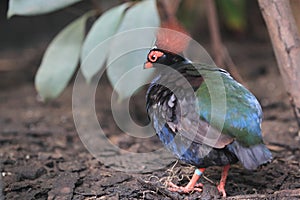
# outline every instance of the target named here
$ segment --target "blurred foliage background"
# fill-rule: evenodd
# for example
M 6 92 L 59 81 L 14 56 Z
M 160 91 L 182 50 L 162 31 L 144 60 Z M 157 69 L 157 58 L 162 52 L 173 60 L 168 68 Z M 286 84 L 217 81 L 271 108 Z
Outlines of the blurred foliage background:
M 25 1 L 15 0 L 1 1 L 1 21 L 2 29 L 0 33 L 1 46 L 1 50 L 10 51 L 15 51 L 9 57 L 0 60 L 0 71 L 4 71 L 9 72 L 14 70 L 10 60 L 21 63 L 29 63 L 32 58 L 32 64 L 35 68 L 26 68 L 26 66 L 19 70 L 27 72 L 36 70 L 36 66 L 41 66 L 36 79 L 36 88 L 44 100 L 55 98 L 61 93 L 69 81 L 78 66 L 80 54 L 81 54 L 81 62 L 86 53 L 84 46 L 90 46 L 86 48 L 90 50 L 95 42 L 100 42 L 106 38 L 118 32 L 119 25 L 124 30 L 146 26 L 159 26 L 159 17 L 156 8 L 149 6 L 140 6 L 146 1 L 102 0 L 86 0 L 82 1 L 78 0 L 50 1 L 49 2 L 29 0 Z M 215 0 L 216 4 L 221 35 L 223 38 L 243 41 L 251 38 L 257 40 L 268 40 L 268 35 L 256 1 L 236 0 Z M 190 33 L 192 37 L 209 50 L 210 50 L 210 33 L 208 29 L 208 19 L 209 15 L 205 6 L 204 0 L 181 0 L 176 14 L 179 20 Z M 104 57 L 97 68 L 93 67 L 84 74 L 88 81 L 103 64 L 106 57 Z M 121 4 L 125 5 L 113 14 L 110 10 Z M 108 14 L 109 16 L 95 28 L 98 20 Z M 35 61 L 33 58 L 38 55 L 44 54 L 43 60 Z M 87 14 L 76 23 L 74 21 L 86 13 L 92 10 L 94 11 Z M 67 48 L 66 42 L 76 44 L 71 48 Z M 26 51 L 23 56 L 21 49 L 23 48 L 29 49 L 32 51 Z M 94 29 L 95 33 L 89 38 L 89 31 Z M 297 1 L 293 1 L 294 8 L 300 5 Z M 132 10 L 133 16 L 139 15 L 139 17 L 127 17 Z M 156 0 L 149 0 L 149 5 L 155 4 Z M 113 79 L 108 75 L 112 84 L 114 84 Z M 77 30 L 77 34 L 72 39 L 71 35 L 74 35 Z M 108 22 L 107 24 L 107 19 L 116 19 Z M 18 76 L 22 80 L 22 73 Z M 20 49 L 19 53 L 14 48 Z M 90 42 L 85 38 L 92 39 Z M 37 47 L 41 51 L 36 51 Z M 127 95 L 123 95 L 125 99 Z

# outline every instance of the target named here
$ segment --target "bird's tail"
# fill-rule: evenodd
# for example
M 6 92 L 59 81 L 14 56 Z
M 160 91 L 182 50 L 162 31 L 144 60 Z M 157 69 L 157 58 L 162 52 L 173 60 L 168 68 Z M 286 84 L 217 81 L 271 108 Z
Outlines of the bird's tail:
M 271 161 L 272 159 L 272 155 L 268 148 L 263 144 L 259 144 L 254 146 L 249 147 L 245 147 L 240 144 L 236 141 L 234 141 L 230 146 L 230 150 L 234 153 L 246 169 L 250 170 L 254 170 L 261 165 L 265 164 Z

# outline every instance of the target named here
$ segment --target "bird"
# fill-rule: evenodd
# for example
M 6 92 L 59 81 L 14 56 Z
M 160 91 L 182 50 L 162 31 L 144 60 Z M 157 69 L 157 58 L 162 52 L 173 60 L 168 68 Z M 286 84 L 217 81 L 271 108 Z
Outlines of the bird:
M 218 67 L 202 63 L 195 63 L 186 58 L 181 52 L 185 47 L 186 41 L 181 39 L 177 41 L 169 40 L 165 43 L 161 40 L 167 37 L 167 32 L 163 32 L 163 37 L 158 38 L 157 45 L 150 50 L 147 56 L 147 60 L 144 65 L 145 69 L 155 68 L 159 71 L 150 84 L 146 94 L 146 110 L 157 135 L 166 148 L 174 154 L 179 160 L 192 165 L 196 168 L 192 177 L 186 186 L 178 186 L 171 182 L 168 183 L 168 190 L 180 193 L 189 193 L 193 191 L 202 191 L 203 184 L 197 182 L 206 169 L 211 166 L 219 166 L 223 167 L 221 178 L 217 188 L 220 193 L 223 197 L 227 196 L 225 189 L 226 180 L 231 164 L 239 162 L 248 170 L 254 170 L 272 160 L 272 154 L 263 141 L 261 128 L 262 118 L 262 109 L 257 99 L 249 90 L 232 78 L 228 72 Z M 177 51 L 172 51 L 173 45 L 172 41 L 176 43 Z

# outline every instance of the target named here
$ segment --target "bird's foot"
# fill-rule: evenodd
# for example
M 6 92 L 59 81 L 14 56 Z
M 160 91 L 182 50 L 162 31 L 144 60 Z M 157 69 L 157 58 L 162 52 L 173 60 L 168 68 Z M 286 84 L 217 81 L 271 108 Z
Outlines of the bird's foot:
M 222 173 L 220 182 L 218 186 L 217 187 L 218 191 L 222 194 L 222 197 L 226 197 L 227 195 L 226 196 L 225 186 L 228 173 L 230 166 L 231 165 L 228 165 L 224 166 Z
M 171 182 L 169 182 L 168 185 L 169 186 L 168 189 L 169 190 L 173 192 L 177 192 L 181 194 L 184 193 L 189 193 L 194 191 L 201 192 L 202 192 L 203 184 L 201 183 L 196 184 L 192 187 L 188 185 L 184 187 L 182 186 L 178 186 Z
M 222 181 L 217 187 L 217 188 L 220 194 L 221 192 L 222 196 L 222 197 L 226 197 L 225 185 Z

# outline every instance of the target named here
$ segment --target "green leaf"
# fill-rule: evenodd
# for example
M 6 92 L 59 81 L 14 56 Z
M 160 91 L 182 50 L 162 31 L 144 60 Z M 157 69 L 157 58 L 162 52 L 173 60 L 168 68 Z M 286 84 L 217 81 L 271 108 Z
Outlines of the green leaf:
M 158 11 L 156 5 L 156 0 L 145 0 L 143 1 L 138 3 L 131 8 L 127 11 L 122 22 L 118 31 L 119 32 L 123 32 L 127 30 L 146 27 L 158 27 L 160 23 L 160 21 Z
M 146 49 L 142 49 L 130 52 L 120 57 L 111 64 L 107 69 L 109 79 L 118 95 L 118 101 L 120 101 L 130 97 L 141 87 L 146 84 L 150 83 L 150 79 L 153 75 L 154 70 L 150 69 L 144 69 L 143 66 L 144 63 L 149 50 L 147 47 Z
M 94 13 L 92 12 L 88 12 L 70 24 L 59 33 L 50 44 L 47 49 L 45 53 L 40 66 L 37 72 L 35 79 L 35 86 L 37 90 L 41 97 L 45 100 L 56 98 L 63 90 L 66 86 L 73 74 L 77 66 L 79 58 L 82 42 L 84 37 L 85 27 L 85 23 L 88 17 Z
M 109 56 L 107 62 L 109 66 L 107 70 L 107 74 L 110 81 L 119 96 L 119 100 L 121 100 L 130 97 L 137 88 L 147 83 L 152 74 L 151 70 L 142 70 L 148 52 L 155 42 L 156 28 L 146 28 L 149 27 L 159 27 L 160 22 L 155 0 L 146 0 L 138 3 L 127 11 L 120 26 L 111 46 Z M 128 72 L 136 66 L 138 66 L 140 70 L 134 71 L 137 73 L 129 73 L 129 82 L 123 82 L 123 84 L 117 84 L 123 75 Z
M 115 34 L 124 14 L 125 9 L 128 8 L 129 4 L 125 3 L 121 5 L 113 8 L 103 13 L 101 17 L 99 17 L 93 25 L 86 38 L 83 44 L 81 55 L 81 61 L 83 64 L 81 67 L 81 71 L 88 82 L 90 82 L 91 78 L 100 70 L 104 63 L 109 50 L 109 46 L 110 42 L 109 41 L 103 42 L 104 41 Z M 86 60 L 88 57 L 88 61 Z
M 61 9 L 77 2 L 82 1 L 80 0 L 9 0 L 9 6 L 7 14 L 8 19 L 14 15 L 33 15 L 44 14 Z

